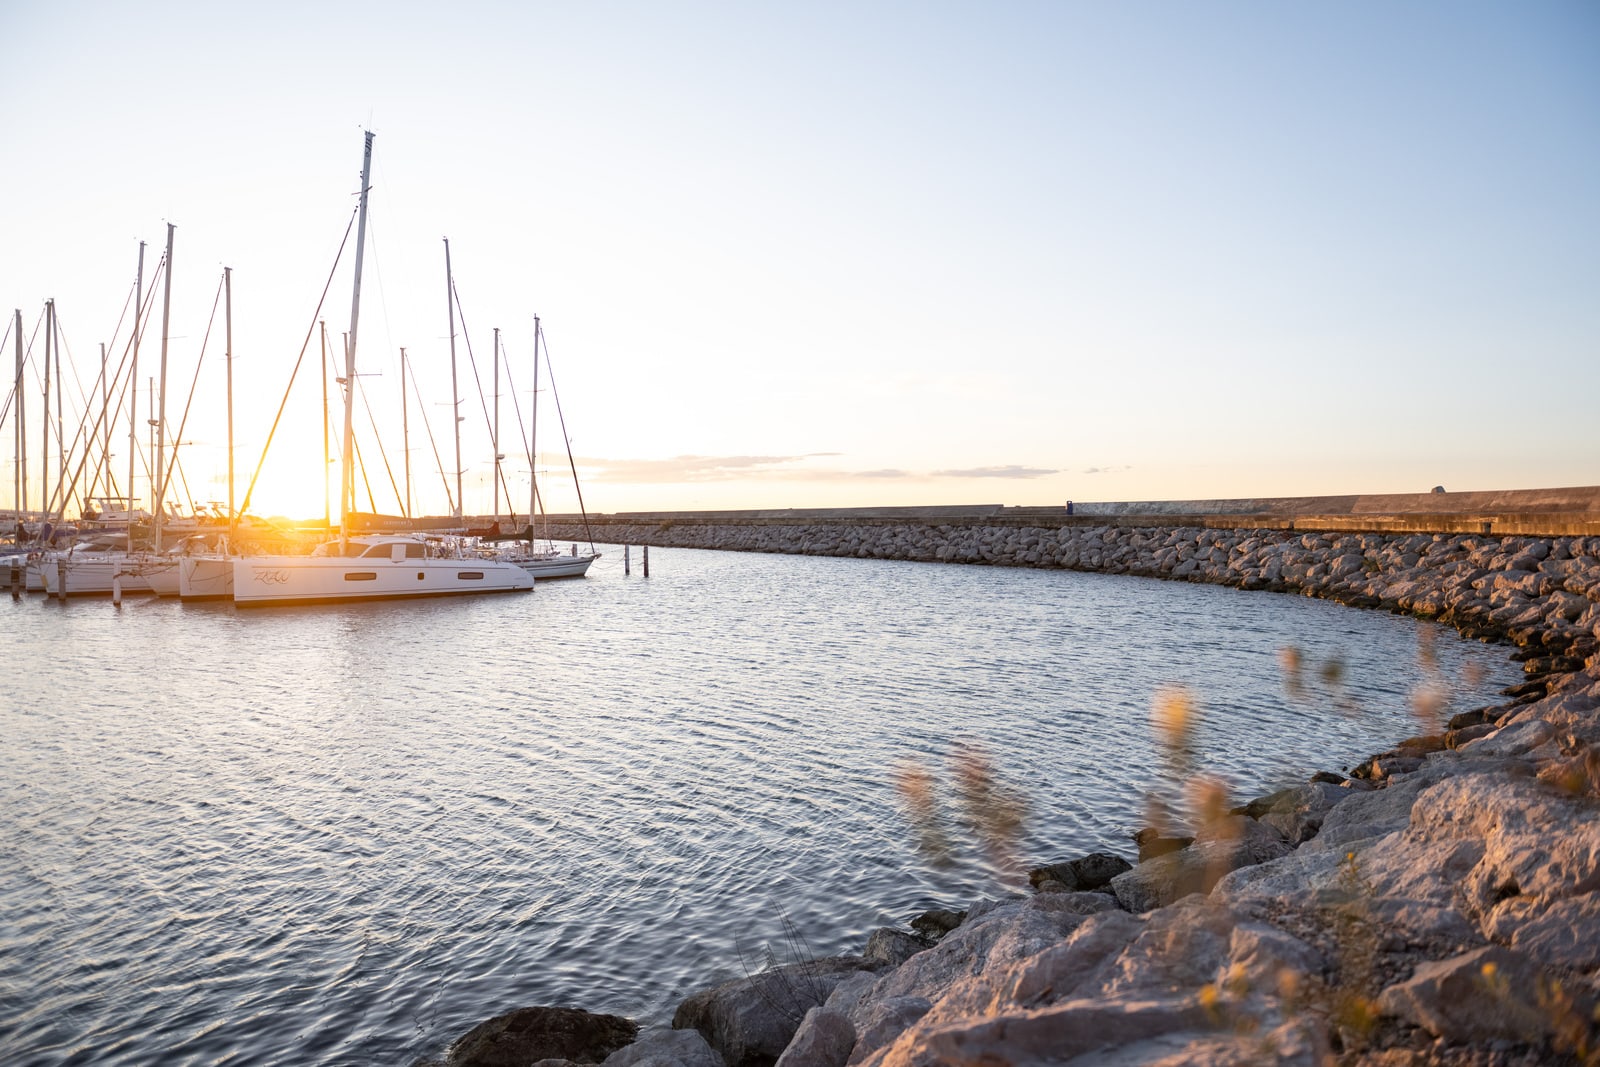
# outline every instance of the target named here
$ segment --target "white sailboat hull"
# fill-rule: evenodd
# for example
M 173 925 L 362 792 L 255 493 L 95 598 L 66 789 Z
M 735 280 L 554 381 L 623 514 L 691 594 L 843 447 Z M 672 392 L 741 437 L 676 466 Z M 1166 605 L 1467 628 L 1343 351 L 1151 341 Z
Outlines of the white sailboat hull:
M 179 560 L 179 595 L 184 600 L 231 600 L 233 596 L 234 567 L 236 556 L 185 556 Z
M 465 558 L 410 558 L 406 559 L 299 556 L 241 557 L 233 562 L 233 602 L 239 606 L 357 601 L 525 591 L 533 589 L 534 577 L 516 565 L 493 560 Z
M 180 592 L 179 583 L 180 576 L 178 560 L 168 560 L 160 563 L 150 564 L 140 568 L 139 574 L 148 584 L 150 589 L 159 597 L 178 597 Z
M 514 558 L 509 559 L 538 580 L 571 577 L 583 577 L 599 554 L 589 554 L 574 556 L 557 555 Z
M 123 555 L 89 556 L 64 555 L 53 560 L 45 559 L 38 562 L 38 572 L 44 593 L 52 597 L 110 595 L 119 578 L 122 593 L 147 593 L 152 591 L 150 582 L 137 571 L 144 561 Z
M 0 559 L 0 583 L 9 589 L 11 584 L 11 573 L 13 568 L 17 570 L 18 584 L 23 591 L 42 591 L 42 580 L 38 572 L 37 561 L 30 561 L 25 553 L 17 553 Z

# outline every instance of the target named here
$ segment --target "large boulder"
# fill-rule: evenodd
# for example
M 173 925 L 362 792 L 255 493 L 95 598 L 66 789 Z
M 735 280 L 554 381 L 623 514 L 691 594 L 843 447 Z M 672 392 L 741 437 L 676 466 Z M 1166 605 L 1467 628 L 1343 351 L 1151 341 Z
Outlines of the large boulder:
M 1384 1014 L 1397 1016 L 1453 1043 L 1486 1042 L 1503 1039 L 1527 1042 L 1540 1041 L 1551 1031 L 1552 1014 L 1536 1005 L 1540 970 L 1522 955 L 1493 944 L 1444 960 L 1419 964 L 1411 978 L 1384 989 L 1377 1003 Z
M 1120 904 L 1129 911 L 1139 913 L 1171 904 L 1193 893 L 1208 893 L 1224 875 L 1239 868 L 1264 863 L 1287 854 L 1292 850 L 1283 835 L 1275 829 L 1245 816 L 1231 816 L 1208 839 L 1198 840 L 1187 848 L 1148 860 L 1113 879 L 1110 884 Z
M 1326 815 L 1336 804 L 1352 795 L 1351 791 L 1326 781 L 1314 781 L 1301 786 L 1285 789 L 1251 802 L 1237 811 L 1255 818 L 1279 831 L 1291 845 L 1298 845 L 1314 837 L 1320 829 Z
M 879 962 L 891 967 L 899 966 L 912 956 L 933 946 L 937 942 L 928 938 L 892 928 L 885 927 L 872 931 L 862 954 L 867 960 Z
M 771 1067 L 785 1050 L 810 1009 L 822 1005 L 840 982 L 862 972 L 881 969 L 883 964 L 857 956 L 837 956 L 774 968 L 695 993 L 679 1005 L 671 1024 L 676 1029 L 694 1028 L 722 1055 L 728 1067 Z
M 1091 891 L 1107 886 L 1114 877 L 1130 869 L 1132 865 L 1127 860 L 1110 853 L 1097 852 L 1069 861 L 1061 861 L 1032 870 L 1029 875 L 1031 884 L 1036 888 L 1057 891 Z
M 639 1029 L 636 1023 L 624 1018 L 563 1007 L 526 1007 L 504 1013 L 474 1027 L 452 1045 L 445 1067 L 524 1067 L 542 1060 L 564 1060 L 581 1064 L 598 1064 L 635 1040 Z
M 665 1027 L 655 1027 L 641 1033 L 634 1043 L 627 1045 L 604 1060 L 602 1067 L 726 1067 L 722 1058 L 696 1030 L 675 1030 Z

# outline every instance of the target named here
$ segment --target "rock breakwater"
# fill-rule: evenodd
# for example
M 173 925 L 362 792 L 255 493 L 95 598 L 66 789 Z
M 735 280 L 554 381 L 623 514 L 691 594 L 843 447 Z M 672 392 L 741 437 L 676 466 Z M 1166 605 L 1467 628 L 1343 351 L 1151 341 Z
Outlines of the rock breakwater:
M 1507 637 L 1522 645 L 1536 639 L 1552 650 L 1594 638 L 1600 615 L 1600 536 L 1547 538 L 1435 533 L 1361 533 L 1125 525 L 1015 526 L 918 523 L 667 523 L 620 523 L 594 527 L 594 532 L 614 543 L 875 559 L 1063 569 L 1170 579 L 1316 596 L 1364 607 L 1378 607 L 1438 619 L 1474 636 Z M 581 527 L 555 527 L 556 538 L 584 537 Z
M 1358 533 L 1147 526 L 815 524 L 606 526 L 604 536 L 622 543 L 1104 571 L 1304 594 L 1443 620 L 1470 634 L 1510 641 L 1528 677 L 1501 704 L 1464 713 L 1361 764 L 1348 777 L 1322 770 L 1303 785 L 1205 816 L 1169 849 L 1141 849 L 1137 865 L 1102 855 L 1036 869 L 1031 894 L 975 902 L 963 913 L 872 934 L 859 955 L 803 961 L 686 995 L 672 1029 L 649 1030 L 604 1063 L 694 1067 L 916 1067 L 962 1064 L 1323 1064 L 1420 1065 L 1600 1064 L 1600 553 L 1600 538 Z

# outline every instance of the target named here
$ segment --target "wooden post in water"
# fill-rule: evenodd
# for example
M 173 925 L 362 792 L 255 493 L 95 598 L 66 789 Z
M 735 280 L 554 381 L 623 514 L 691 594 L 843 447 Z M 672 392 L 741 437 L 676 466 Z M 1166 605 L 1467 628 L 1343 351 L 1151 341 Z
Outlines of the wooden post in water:
M 112 602 L 114 606 L 120 608 L 122 601 L 122 575 L 120 570 L 114 573 L 112 581 L 111 594 Z
M 645 545 L 642 549 L 643 567 L 643 577 L 649 578 L 649 546 Z
M 630 575 L 631 571 L 631 562 L 630 558 L 631 546 L 624 545 L 624 573 L 625 577 Z

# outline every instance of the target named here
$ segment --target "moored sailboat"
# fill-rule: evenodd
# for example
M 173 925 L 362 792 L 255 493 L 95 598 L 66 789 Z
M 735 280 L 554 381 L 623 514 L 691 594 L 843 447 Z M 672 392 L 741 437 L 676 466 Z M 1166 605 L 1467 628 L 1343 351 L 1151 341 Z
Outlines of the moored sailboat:
M 444 542 L 406 534 L 351 534 L 347 525 L 353 512 L 353 409 L 363 253 L 365 242 L 373 133 L 366 131 L 358 216 L 351 319 L 345 347 L 344 412 L 339 536 L 306 556 L 240 556 L 233 561 L 233 600 L 237 607 L 424 597 L 532 590 L 534 578 L 512 563 L 464 555 Z
M 521 544 L 515 541 L 509 543 L 515 547 L 502 550 L 498 557 L 513 562 L 537 579 L 584 577 L 592 563 L 601 556 L 591 543 L 588 553 L 581 552 L 575 543 L 567 554 L 560 553 L 547 537 L 541 542 L 536 537 L 534 519 L 540 512 L 537 471 L 537 410 L 540 353 L 543 342 L 542 324 L 536 314 L 534 334 L 534 391 L 531 409 L 529 450 L 530 466 L 530 496 L 529 523 Z M 582 494 L 569 444 L 568 458 L 579 505 L 582 511 Z M 566 438 L 564 422 L 557 396 L 557 412 L 562 424 L 562 436 Z M 551 388 L 554 396 L 554 384 L 552 371 Z

